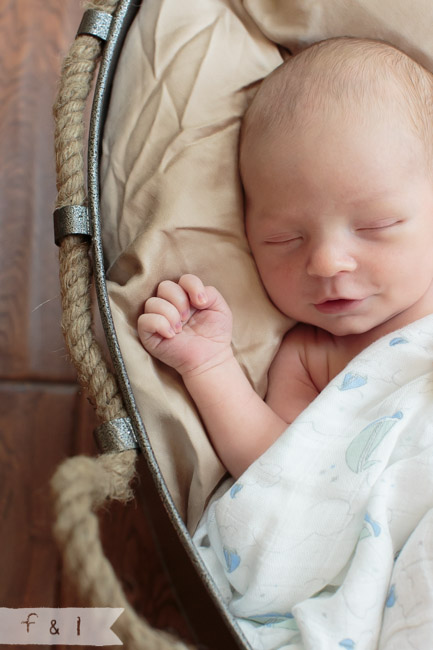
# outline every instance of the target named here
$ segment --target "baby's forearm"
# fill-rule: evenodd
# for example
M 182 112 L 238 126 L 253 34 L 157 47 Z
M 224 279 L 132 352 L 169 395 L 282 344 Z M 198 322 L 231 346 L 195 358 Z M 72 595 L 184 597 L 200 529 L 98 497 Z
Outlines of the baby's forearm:
M 187 389 L 196 404 L 217 454 L 230 473 L 237 479 L 254 460 L 260 456 L 281 434 L 288 426 L 254 391 L 235 358 L 232 356 L 217 365 L 200 373 L 193 373 L 183 377 Z
M 201 415 L 215 449 L 225 466 L 236 478 L 278 438 L 287 426 L 286 422 L 276 415 L 254 391 L 234 357 L 231 347 L 232 316 L 229 307 L 216 288 L 204 285 L 198 276 L 187 274 L 181 277 L 178 282 L 164 281 L 158 286 L 157 295 L 147 300 L 137 326 L 139 337 L 146 350 L 154 356 L 179 372 Z

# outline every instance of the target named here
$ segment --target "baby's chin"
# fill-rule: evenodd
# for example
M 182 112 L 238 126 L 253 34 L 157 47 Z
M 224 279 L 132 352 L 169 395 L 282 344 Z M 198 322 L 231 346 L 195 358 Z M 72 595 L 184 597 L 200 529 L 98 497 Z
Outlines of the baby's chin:
M 320 315 L 310 310 L 303 310 L 303 314 L 300 310 L 281 310 L 284 315 L 292 319 L 296 322 L 303 323 L 317 328 L 327 332 L 333 336 L 340 337 L 355 335 L 359 336 L 367 333 L 382 325 L 382 322 L 377 322 L 371 315 L 365 314 L 348 314 L 335 316 L 329 315 Z
M 359 319 L 351 318 L 341 318 L 337 319 L 312 319 L 308 321 L 302 321 L 308 324 L 323 330 L 336 337 L 341 337 L 355 335 L 359 336 L 367 333 L 379 326 L 379 323 L 374 323 L 373 325 L 364 323 Z
M 369 332 L 372 328 L 368 328 L 368 329 L 360 327 L 346 327 L 342 326 L 338 327 L 325 327 L 318 325 L 318 327 L 326 331 L 330 334 L 336 337 L 355 336 L 360 336 Z

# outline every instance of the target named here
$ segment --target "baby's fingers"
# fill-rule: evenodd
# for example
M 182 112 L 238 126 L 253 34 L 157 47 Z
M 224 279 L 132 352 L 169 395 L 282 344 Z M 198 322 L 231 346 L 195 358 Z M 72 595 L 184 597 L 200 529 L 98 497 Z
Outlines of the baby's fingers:
M 188 295 L 190 301 L 193 306 L 198 309 L 203 309 L 208 304 L 208 296 L 204 284 L 197 276 L 190 274 L 184 274 L 179 281 L 179 285 Z
M 144 307 L 145 314 L 150 314 L 152 313 L 164 316 L 171 326 L 174 332 L 179 333 L 182 329 L 181 317 L 177 308 L 171 303 L 159 297 L 152 297 L 147 300 Z
M 157 298 L 162 299 L 176 308 L 181 321 L 187 321 L 190 315 L 190 302 L 187 294 L 182 287 L 178 283 L 170 281 L 164 281 L 159 284 L 157 291 Z
M 137 325 L 137 330 L 140 339 L 144 346 L 150 338 L 156 334 L 163 338 L 169 339 L 175 337 L 175 332 L 168 319 L 163 315 L 155 313 L 150 313 L 146 314 L 143 314 L 139 317 Z

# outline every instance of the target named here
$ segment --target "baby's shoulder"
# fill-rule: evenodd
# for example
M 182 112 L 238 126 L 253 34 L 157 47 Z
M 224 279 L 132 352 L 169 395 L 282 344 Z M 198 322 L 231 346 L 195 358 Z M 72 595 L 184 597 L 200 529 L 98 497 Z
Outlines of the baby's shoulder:
M 325 387 L 349 362 L 348 352 L 339 339 L 328 332 L 307 324 L 297 324 L 285 336 L 279 350 L 272 363 L 269 374 L 268 394 L 266 398 L 267 404 L 287 422 L 291 422 Z
M 320 392 L 328 382 L 325 345 L 326 337 L 309 326 L 299 324 L 289 331 L 284 338 L 279 350 L 272 363 L 268 377 L 269 381 L 266 401 L 271 408 L 288 423 L 293 421 L 313 400 Z

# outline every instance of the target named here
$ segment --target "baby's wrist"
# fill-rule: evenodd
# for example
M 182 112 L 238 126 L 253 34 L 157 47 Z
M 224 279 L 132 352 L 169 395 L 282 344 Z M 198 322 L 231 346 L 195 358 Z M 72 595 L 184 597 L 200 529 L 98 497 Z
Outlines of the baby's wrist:
M 237 363 L 232 350 L 231 346 L 225 350 L 216 355 L 193 368 L 188 368 L 184 370 L 180 369 L 179 371 L 185 384 L 200 379 L 200 381 L 204 381 L 207 377 L 213 375 L 217 372 L 223 372 L 225 368 L 229 368 L 233 363 Z
M 182 375 L 185 386 L 195 403 L 199 411 L 203 417 L 209 412 L 214 413 L 214 417 L 219 417 L 221 408 L 225 408 L 227 404 L 239 390 L 239 385 L 245 383 L 245 377 L 231 349 L 224 355 L 220 355 L 218 359 L 214 358 L 208 363 L 192 371 Z

